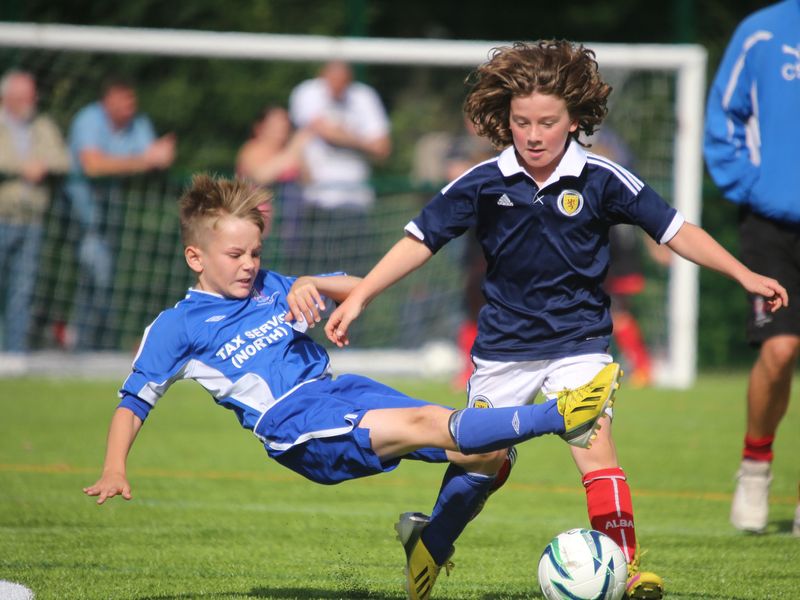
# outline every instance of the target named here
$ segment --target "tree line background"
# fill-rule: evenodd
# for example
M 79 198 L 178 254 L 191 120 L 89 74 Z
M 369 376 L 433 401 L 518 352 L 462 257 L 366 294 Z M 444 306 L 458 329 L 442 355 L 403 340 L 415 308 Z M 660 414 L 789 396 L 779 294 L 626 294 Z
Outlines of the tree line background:
M 587 42 L 632 43 L 698 43 L 708 50 L 708 83 L 712 78 L 728 40 L 742 17 L 770 3 L 750 0 L 676 0 L 645 5 L 638 0 L 587 0 L 558 3 L 535 0 L 495 5 L 475 0 L 406 0 L 399 2 L 376 0 L 282 0 L 163 2 L 159 0 L 132 0 L 118 4 L 93 0 L 6 0 L 0 7 L 0 20 L 5 21 L 346 36 L 513 40 L 564 38 Z M 74 55 L 63 70 L 83 74 L 68 81 L 55 77 L 41 81 L 43 98 L 62 96 L 69 101 L 52 103 L 56 118 L 65 130 L 73 113 L 81 106 L 97 97 L 100 81 L 110 73 L 123 73 L 137 83 L 142 108 L 151 116 L 159 132 L 175 131 L 180 141 L 175 175 L 182 176 L 199 169 L 230 173 L 237 149 L 248 136 L 253 119 L 266 104 L 286 104 L 291 88 L 302 79 L 315 75 L 318 64 L 238 62 L 191 59 L 175 61 L 166 58 Z M 357 76 L 378 89 L 392 117 L 395 152 L 391 161 L 376 170 L 376 179 L 384 185 L 406 177 L 410 169 L 414 141 L 425 132 L 460 129 L 464 71 L 452 70 L 445 77 L 440 70 L 357 65 Z M 699 351 L 700 367 L 745 366 L 754 356 L 744 341 L 745 300 L 738 286 L 715 273 L 701 272 Z M 729 249 L 737 251 L 736 207 L 722 198 L 706 174 L 703 193 L 703 225 Z M 43 67 L 23 53 L 15 62 L 39 72 Z

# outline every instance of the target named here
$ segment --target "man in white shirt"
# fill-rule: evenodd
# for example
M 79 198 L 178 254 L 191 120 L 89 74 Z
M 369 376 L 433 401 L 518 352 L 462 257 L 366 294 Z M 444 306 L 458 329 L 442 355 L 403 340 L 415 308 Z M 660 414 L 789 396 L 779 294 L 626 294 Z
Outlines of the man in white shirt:
M 291 93 L 289 103 L 290 116 L 296 127 L 308 129 L 314 134 L 304 149 L 303 214 L 300 229 L 303 244 L 290 246 L 304 248 L 303 256 L 290 257 L 290 270 L 299 272 L 335 270 L 343 267 L 350 273 L 359 274 L 359 264 L 366 268 L 373 257 L 364 256 L 363 235 L 366 215 L 374 203 L 375 195 L 369 181 L 371 172 L 370 161 L 383 161 L 391 154 L 390 123 L 376 90 L 366 84 L 354 81 L 351 67 L 342 61 L 332 61 L 323 66 L 318 77 L 300 83 Z M 324 264 L 326 257 L 332 261 L 330 265 Z
M 309 128 L 316 134 L 306 147 L 305 158 L 308 177 L 305 200 L 308 204 L 329 209 L 348 206 L 366 209 L 374 202 L 374 193 L 369 185 L 370 168 L 369 160 L 385 160 L 391 152 L 388 119 L 378 94 L 368 85 L 354 81 L 350 65 L 339 61 L 326 63 L 317 78 L 302 82 L 292 92 L 290 98 L 290 115 L 297 128 Z

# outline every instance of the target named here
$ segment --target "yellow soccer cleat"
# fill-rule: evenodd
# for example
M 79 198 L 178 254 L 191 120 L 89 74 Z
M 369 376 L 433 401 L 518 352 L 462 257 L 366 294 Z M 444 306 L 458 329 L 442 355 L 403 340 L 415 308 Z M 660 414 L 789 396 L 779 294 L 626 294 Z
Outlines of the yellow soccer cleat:
M 662 578 L 654 573 L 640 570 L 640 554 L 638 546 L 633 559 L 628 566 L 628 576 L 624 598 L 630 600 L 659 600 L 663 598 L 664 594 L 664 584 Z
M 408 513 L 401 514 L 399 520 L 395 525 L 398 540 L 402 543 L 406 554 L 407 564 L 405 570 L 407 599 L 412 600 L 427 600 L 430 596 L 433 587 L 443 565 L 448 576 L 454 564 L 448 560 L 442 565 L 437 565 L 422 541 L 420 536 L 429 519 L 426 515 L 419 513 Z
M 615 391 L 619 388 L 619 379 L 624 375 L 618 363 L 609 363 L 589 383 L 572 390 L 566 389 L 558 393 L 557 400 L 557 406 L 559 413 L 563 416 L 566 431 L 560 436 L 572 445 L 588 449 L 596 436 L 596 431 L 600 428 L 599 420 L 613 404 Z

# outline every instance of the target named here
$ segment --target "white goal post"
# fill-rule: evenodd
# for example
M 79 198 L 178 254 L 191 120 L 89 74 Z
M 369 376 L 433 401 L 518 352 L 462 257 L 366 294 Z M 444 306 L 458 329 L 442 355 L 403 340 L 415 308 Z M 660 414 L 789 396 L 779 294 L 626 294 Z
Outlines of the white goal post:
M 0 47 L 31 48 L 65 51 L 256 60 L 323 61 L 335 58 L 365 64 L 449 66 L 475 66 L 486 60 L 492 48 L 510 43 L 506 41 L 466 41 L 422 39 L 347 38 L 301 35 L 252 34 L 244 33 L 20 23 L 0 23 Z M 601 67 L 638 68 L 675 72 L 675 122 L 672 176 L 673 203 L 690 222 L 699 223 L 701 210 L 702 162 L 701 151 L 706 62 L 706 50 L 699 45 L 616 44 L 584 43 L 594 51 Z M 667 351 L 656 371 L 656 382 L 665 386 L 683 388 L 690 386 L 695 379 L 698 288 L 698 274 L 695 266 L 683 260 L 675 260 L 670 268 L 666 316 L 670 338 Z M 430 372 L 430 354 L 444 356 L 440 347 L 429 352 L 409 351 L 395 355 L 393 372 L 413 373 Z M 353 350 L 332 353 L 336 370 L 365 370 L 372 362 Z

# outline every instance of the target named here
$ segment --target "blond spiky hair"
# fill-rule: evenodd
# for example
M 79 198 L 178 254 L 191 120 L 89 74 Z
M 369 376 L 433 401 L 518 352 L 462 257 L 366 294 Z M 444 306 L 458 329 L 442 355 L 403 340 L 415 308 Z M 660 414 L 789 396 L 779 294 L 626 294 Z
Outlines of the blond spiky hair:
M 179 199 L 181 236 L 184 246 L 197 245 L 201 238 L 202 231 L 215 228 L 217 220 L 224 216 L 231 216 L 247 220 L 258 226 L 263 233 L 264 227 L 263 217 L 258 207 L 271 201 L 271 193 L 244 180 L 215 177 L 205 174 L 198 174 L 193 177 L 190 186 Z

